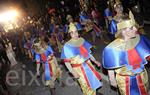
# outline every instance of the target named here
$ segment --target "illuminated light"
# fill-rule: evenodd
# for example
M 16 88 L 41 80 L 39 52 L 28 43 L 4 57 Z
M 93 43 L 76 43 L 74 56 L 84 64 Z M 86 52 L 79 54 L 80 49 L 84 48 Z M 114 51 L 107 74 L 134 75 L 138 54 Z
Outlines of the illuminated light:
M 0 22 L 6 22 L 14 20 L 18 15 L 18 12 L 15 10 L 11 10 L 0 14 Z
M 8 31 L 11 30 L 19 28 L 18 21 L 18 20 L 20 17 L 20 13 L 16 10 L 10 9 L 12 10 L 5 11 L 1 13 L 0 14 L 0 22 L 3 26 L 3 27 L 6 32 L 10 32 Z

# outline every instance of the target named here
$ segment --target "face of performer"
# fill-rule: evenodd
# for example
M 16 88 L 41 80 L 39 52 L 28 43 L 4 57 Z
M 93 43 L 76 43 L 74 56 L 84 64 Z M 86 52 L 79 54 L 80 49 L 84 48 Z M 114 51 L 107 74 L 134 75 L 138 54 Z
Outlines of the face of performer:
M 77 30 L 72 31 L 70 33 L 71 39 L 78 39 L 79 37 Z
M 131 39 L 136 37 L 137 28 L 135 26 L 131 26 L 133 27 L 123 29 L 122 32 L 123 37 L 126 39 Z
M 115 10 L 118 14 L 122 14 L 123 12 L 123 6 L 121 4 L 117 4 L 119 5 L 116 5 Z
M 73 22 L 73 18 L 70 18 L 68 19 L 69 23 Z

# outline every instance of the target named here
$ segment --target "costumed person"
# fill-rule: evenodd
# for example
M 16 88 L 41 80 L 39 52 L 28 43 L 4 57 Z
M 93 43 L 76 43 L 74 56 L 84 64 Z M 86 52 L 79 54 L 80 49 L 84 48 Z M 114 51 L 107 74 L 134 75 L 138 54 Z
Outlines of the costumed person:
M 124 13 L 123 12 L 123 7 L 121 2 L 119 1 L 121 0 L 116 0 L 116 3 L 114 5 L 114 10 L 116 13 L 116 14 L 112 19 L 110 22 L 109 29 L 109 33 L 111 34 L 112 38 L 113 41 L 115 38 L 115 33 L 117 32 L 117 28 L 115 27 L 117 27 L 117 23 L 121 22 L 122 20 L 128 17 L 128 15 Z
M 61 57 L 61 59 L 63 59 L 65 63 L 65 65 L 68 69 L 70 73 L 74 76 L 74 78 L 78 80 L 79 83 L 83 93 L 83 95 L 96 95 L 96 89 L 102 86 L 101 79 L 101 77 L 99 73 L 95 69 L 91 62 L 91 61 L 97 65 L 98 66 L 100 66 L 100 63 L 92 56 L 90 48 L 92 47 L 91 44 L 90 44 L 81 37 L 79 37 L 77 29 L 75 25 L 73 24 L 69 26 L 69 31 L 68 33 L 70 34 L 71 38 L 68 42 L 66 42 L 62 50 Z
M 32 48 L 34 39 L 27 39 L 26 43 L 24 44 L 24 48 L 25 48 L 28 54 L 28 57 L 31 59 L 33 59 L 33 55 Z
M 93 21 L 96 25 L 99 25 L 100 13 L 99 13 L 97 8 L 93 7 L 91 10 L 91 14 Z
M 100 26 L 100 22 L 101 16 L 100 18 L 100 13 L 96 7 L 93 7 L 92 11 L 91 9 L 91 14 L 93 22 L 95 25 L 96 26 L 101 30 L 99 31 L 102 31 L 102 27 Z M 101 36 L 102 38 L 101 34 L 102 33 L 98 31 L 97 33 L 97 31 L 95 32 L 97 37 Z
M 86 32 L 92 32 L 93 30 L 93 24 L 89 17 L 90 16 L 88 16 L 83 12 L 81 12 L 79 16 L 80 16 L 80 21 L 82 25 L 83 25 Z M 96 35 L 95 34 L 95 36 L 96 36 Z
M 66 20 L 68 21 L 69 25 L 74 24 L 77 28 L 77 29 L 80 33 L 82 29 L 83 29 L 81 24 L 79 22 L 75 22 L 72 16 L 71 15 L 67 15 Z
M 57 36 L 58 29 L 58 25 L 56 25 L 56 22 L 55 18 L 51 18 L 50 32 L 50 36 L 48 37 L 50 37 L 50 41 L 51 45 L 54 49 L 55 52 L 59 51 L 58 43 Z
M 108 29 L 110 21 L 111 21 L 114 13 L 113 7 L 114 3 L 114 0 L 111 0 L 107 1 L 107 3 L 108 7 L 104 10 L 104 15 L 106 27 Z
M 113 18 L 115 21 L 120 22 L 123 20 L 121 19 L 125 19 L 129 16 L 123 12 L 124 10 L 124 9 L 121 2 L 119 1 L 121 0 L 116 0 L 116 3 L 114 5 L 114 10 L 116 13 L 114 17 Z
M 108 37 L 111 39 L 109 40 L 114 40 L 114 38 L 115 40 L 114 35 L 112 35 L 109 31 L 111 31 L 110 28 L 110 24 L 112 20 L 112 19 L 115 14 L 113 6 L 115 2 L 113 1 L 115 0 L 108 0 L 107 3 L 108 7 L 104 10 L 104 16 L 105 20 L 106 28 L 108 31 Z
M 62 44 L 63 36 L 62 31 L 60 27 L 61 26 L 57 24 L 55 27 L 55 30 L 54 34 L 56 41 L 59 53 L 61 52 L 62 48 Z
M 133 15 L 130 11 L 129 15 L 129 19 L 125 19 L 118 23 L 117 24 L 117 30 L 116 37 L 117 39 L 115 40 L 106 47 L 105 48 L 103 52 L 103 67 L 109 70 L 108 71 L 108 72 L 110 83 L 112 86 L 116 87 L 118 86 L 120 94 L 123 95 L 148 95 L 148 85 L 149 85 L 148 81 L 148 77 L 147 72 L 145 68 L 145 66 L 147 63 L 147 59 L 150 55 L 150 41 L 146 36 L 137 34 L 137 30 L 135 21 L 133 17 Z
M 24 35 L 24 43 L 23 44 L 24 50 L 26 54 L 25 54 L 27 58 L 32 58 L 32 55 L 30 50 L 31 50 L 33 42 L 32 44 L 32 42 L 31 33 L 29 32 L 25 32 Z
M 46 38 L 44 41 L 39 38 L 37 38 L 34 42 L 35 54 L 35 58 L 37 65 L 37 74 L 40 74 L 40 70 L 39 72 L 40 67 L 40 63 L 42 63 L 43 64 L 45 79 L 46 80 L 45 85 L 50 87 L 51 95 L 55 95 L 55 80 L 60 77 L 61 71 L 58 64 L 56 59 L 54 55 L 54 53 L 50 45 L 48 45 L 48 41 L 47 43 Z
M 82 25 L 83 25 L 86 32 L 90 32 L 92 36 L 92 41 L 95 45 L 96 37 L 97 36 L 100 36 L 102 38 L 101 36 L 103 35 L 101 35 L 102 33 L 101 34 L 102 30 L 88 17 L 90 16 L 88 16 L 83 13 L 81 13 L 80 16 L 80 21 Z M 97 34 L 98 34 L 99 35 L 97 35 Z

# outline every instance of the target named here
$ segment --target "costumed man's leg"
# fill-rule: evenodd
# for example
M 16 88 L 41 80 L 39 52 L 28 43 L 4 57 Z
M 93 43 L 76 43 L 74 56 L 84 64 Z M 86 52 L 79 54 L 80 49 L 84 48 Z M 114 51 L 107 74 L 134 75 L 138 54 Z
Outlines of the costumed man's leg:
M 53 80 L 50 80 L 50 86 L 49 84 L 50 90 L 51 95 L 56 95 L 55 90 L 55 80 L 51 79 Z
M 52 59 L 49 63 L 49 64 L 51 68 L 49 69 L 51 69 L 50 72 L 52 73 L 51 78 L 51 79 L 47 81 L 47 85 L 49 85 L 50 89 L 50 91 L 51 95 L 56 95 L 55 90 L 55 82 L 56 78 L 55 73 L 56 69 L 56 65 L 58 65 L 57 62 L 56 58 L 53 56 L 52 55 Z
M 127 95 L 126 92 L 126 87 L 129 87 L 127 86 L 125 85 L 130 85 L 126 83 L 126 80 L 129 80 L 129 76 L 121 76 L 117 74 L 116 75 L 116 79 L 119 91 L 121 95 Z
M 143 88 L 144 87 L 147 94 L 149 95 L 150 95 L 150 94 L 148 94 L 149 88 L 149 82 L 147 70 L 145 69 L 144 71 L 140 73 L 140 78 L 141 76 L 142 83 L 139 83 L 141 89 L 142 85 L 140 84 L 143 84 Z M 139 78 L 138 80 L 140 80 Z M 143 90 L 144 92 L 144 89 Z
M 37 62 L 36 67 L 37 78 L 38 77 L 40 77 L 40 62 Z
M 82 83 L 80 79 L 78 80 L 83 93 L 83 95 L 96 95 L 96 90 L 92 90 L 90 87 L 88 87 L 86 83 Z
M 58 62 L 56 58 L 57 57 L 53 57 L 54 63 L 56 66 L 56 77 L 61 86 L 64 87 L 65 85 L 66 84 L 62 81 L 61 77 L 63 76 L 61 76 L 62 72 L 60 66 L 59 67 Z
M 131 81 L 132 81 L 130 76 L 122 76 L 118 74 L 116 74 L 116 79 L 119 89 L 121 95 L 130 95 L 130 92 L 132 95 L 132 91 L 133 92 L 135 88 L 132 88 L 132 86 Z M 147 94 L 142 94 L 144 93 L 148 93 L 148 84 L 149 86 L 148 81 L 148 76 L 146 70 L 145 71 L 140 73 L 140 74 L 136 76 L 136 79 L 138 86 L 136 90 L 139 89 L 139 93 L 143 93 L 140 95 L 149 95 Z M 142 88 L 144 89 L 141 89 Z

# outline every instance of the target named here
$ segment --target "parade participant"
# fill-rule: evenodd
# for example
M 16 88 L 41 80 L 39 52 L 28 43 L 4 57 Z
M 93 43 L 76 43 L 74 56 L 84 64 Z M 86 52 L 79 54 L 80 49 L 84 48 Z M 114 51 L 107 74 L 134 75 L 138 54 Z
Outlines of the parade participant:
M 40 74 L 40 70 L 39 72 L 40 67 L 40 63 L 43 63 L 44 73 L 46 82 L 45 85 L 50 87 L 51 95 L 55 95 L 55 80 L 59 77 L 61 72 L 58 63 L 57 65 L 57 61 L 54 55 L 54 53 L 50 45 L 48 45 L 48 43 L 45 39 L 44 41 L 39 38 L 37 38 L 34 42 L 35 54 L 35 58 L 37 65 L 37 74 Z
M 29 58 L 32 59 L 33 58 L 32 51 L 31 53 L 33 44 L 33 39 L 27 39 L 27 41 L 24 45 L 24 47 L 26 50 Z
M 115 21 L 120 22 L 122 21 L 120 20 L 127 18 L 128 15 L 123 12 L 123 7 L 121 2 L 120 1 L 116 1 L 116 3 L 114 5 L 114 9 L 116 13 L 117 14 L 113 17 Z
M 104 10 L 104 15 L 106 27 L 108 29 L 110 22 L 111 21 L 113 16 L 114 10 L 113 11 L 114 0 L 108 0 L 107 3 L 108 7 Z
M 100 13 L 97 8 L 93 7 L 91 10 L 91 15 L 94 23 L 99 26 L 100 24 Z
M 83 25 L 86 32 L 90 32 L 92 36 L 92 40 L 93 44 L 95 44 L 96 38 L 97 37 L 101 37 L 102 39 L 102 30 L 97 26 L 99 25 L 97 25 L 86 15 L 81 13 L 80 16 L 80 20 L 82 24 Z
M 74 24 L 77 28 L 78 31 L 81 31 L 82 29 L 82 27 L 80 23 L 78 22 L 76 22 L 74 21 L 72 16 L 71 15 L 67 15 L 66 20 L 68 21 L 69 25 Z
M 74 24 L 71 24 L 69 27 L 69 31 L 68 33 L 70 34 L 71 38 L 68 42 L 66 42 L 62 50 L 61 57 L 61 59 L 63 59 L 67 68 L 68 68 L 69 72 L 73 75 L 75 79 L 77 79 L 81 87 L 83 94 L 84 95 L 96 95 L 96 89 L 102 86 L 102 83 L 100 82 L 101 78 L 100 74 L 97 72 L 91 62 L 91 61 L 97 65 L 98 66 L 100 66 L 100 64 L 97 60 L 96 62 L 95 58 L 92 56 L 90 48 L 92 47 L 91 44 L 90 44 L 81 37 L 79 37 L 77 29 Z
M 113 35 L 115 36 L 116 31 L 117 33 L 117 29 L 116 26 L 117 28 L 117 23 L 122 21 L 123 19 L 128 18 L 128 14 L 127 14 L 123 12 L 124 10 L 121 2 L 119 1 L 121 0 L 116 0 L 116 2 L 114 6 L 114 11 L 115 9 L 116 14 L 113 18 L 111 22 L 109 30 L 111 30 L 109 32 Z M 140 26 L 137 22 L 138 28 L 137 26 L 138 30 L 138 33 L 141 34 L 145 34 L 143 27 L 144 26 Z M 134 16 L 135 16 L 135 15 L 134 14 Z
M 115 40 L 106 47 L 105 48 L 103 52 L 103 67 L 109 70 L 108 71 L 108 72 L 110 83 L 112 86 L 116 87 L 118 86 L 120 94 L 123 95 L 148 95 L 148 77 L 147 72 L 145 68 L 145 64 L 147 64 L 147 57 L 150 56 L 150 40 L 144 36 L 136 33 L 137 31 L 136 24 L 132 14 L 131 15 L 131 11 L 129 14 L 130 19 L 125 19 L 118 23 L 117 24 L 117 30 L 118 30 L 116 34 L 117 39 Z
M 53 48 L 54 46 L 54 51 L 58 53 L 59 52 L 60 52 L 62 46 L 59 40 L 58 39 L 59 25 L 53 17 L 51 20 L 51 22 L 50 29 L 51 27 L 50 31 L 51 35 L 50 33 L 50 42 L 52 46 Z
M 98 28 L 102 30 L 102 26 L 101 28 L 100 23 L 101 16 L 100 18 L 100 13 L 96 7 L 94 7 L 91 11 L 92 19 L 94 24 L 98 27 L 100 27 Z M 97 37 L 99 37 L 101 33 L 99 32 L 95 32 Z
M 64 32 L 62 28 L 61 29 L 61 25 L 58 25 L 57 29 L 58 28 L 56 40 L 59 51 L 59 54 L 61 52 L 63 45 L 62 45 L 64 41 Z
M 112 19 L 110 23 L 109 30 L 110 35 L 111 35 L 113 41 L 115 38 L 115 33 L 117 32 L 117 28 L 115 27 L 117 27 L 117 23 L 121 22 L 122 20 L 128 17 L 129 16 L 124 13 L 123 12 L 123 8 L 122 3 L 118 0 L 116 0 L 116 3 L 114 5 L 114 10 L 116 13 L 116 14 Z
M 112 34 L 110 28 L 111 30 L 111 25 L 112 19 L 115 14 L 114 7 L 112 6 L 116 3 L 115 2 L 114 0 L 108 0 L 107 3 L 108 7 L 105 9 L 104 14 L 105 21 L 107 32 L 108 30 L 107 34 L 109 38 L 111 41 L 115 39 L 114 34 Z
M 32 40 L 34 39 L 32 38 L 31 37 L 31 33 L 29 32 L 24 32 L 24 41 L 23 45 L 26 57 L 31 59 L 32 57 L 31 49 L 33 44 Z
M 90 16 L 88 16 L 83 12 L 81 12 L 80 15 L 80 21 L 82 25 L 83 25 L 86 32 L 91 32 L 93 28 L 93 24 L 89 17 Z

